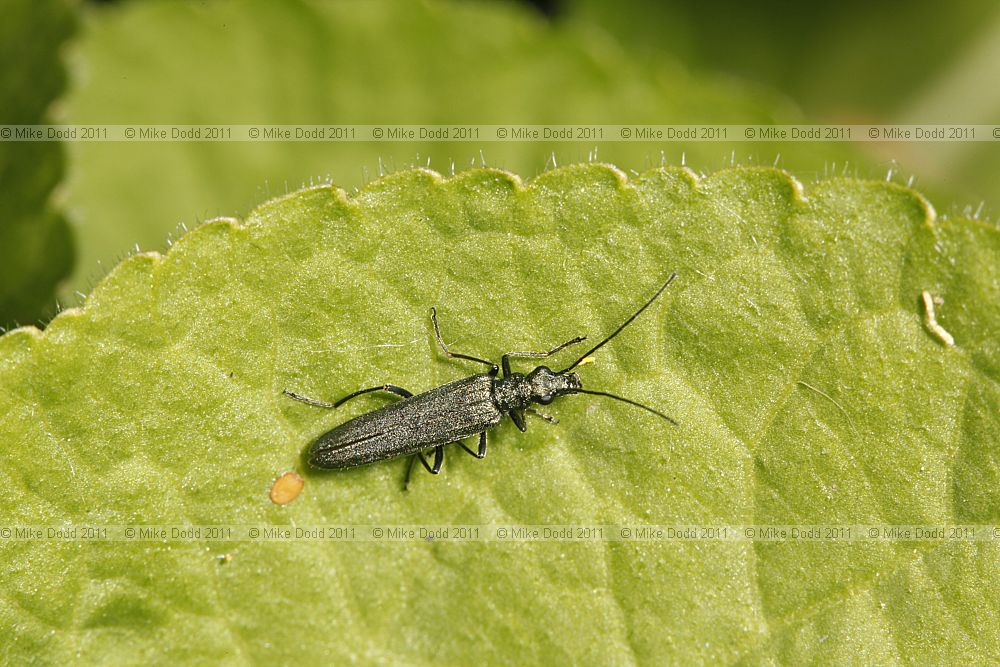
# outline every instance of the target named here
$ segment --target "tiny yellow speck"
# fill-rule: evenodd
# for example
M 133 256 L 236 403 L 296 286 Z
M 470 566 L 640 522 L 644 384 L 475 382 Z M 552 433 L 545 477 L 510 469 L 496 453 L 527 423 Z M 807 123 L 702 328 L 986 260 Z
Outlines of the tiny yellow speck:
M 596 358 L 592 356 L 588 356 L 582 360 L 576 366 L 580 366 L 592 363 L 596 363 Z

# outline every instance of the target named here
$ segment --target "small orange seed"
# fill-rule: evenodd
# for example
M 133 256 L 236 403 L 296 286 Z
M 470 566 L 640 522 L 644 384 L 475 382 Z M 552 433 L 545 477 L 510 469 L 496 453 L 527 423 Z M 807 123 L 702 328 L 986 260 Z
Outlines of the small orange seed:
M 304 487 L 305 481 L 299 474 L 293 471 L 289 471 L 278 477 L 274 482 L 270 490 L 270 500 L 276 504 L 285 505 L 295 500 L 299 495 Z

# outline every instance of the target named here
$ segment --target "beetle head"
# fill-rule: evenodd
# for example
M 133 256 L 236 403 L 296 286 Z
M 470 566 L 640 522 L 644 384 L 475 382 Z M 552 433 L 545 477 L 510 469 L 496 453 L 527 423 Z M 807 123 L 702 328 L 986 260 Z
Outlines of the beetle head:
M 530 384 L 532 400 L 543 405 L 549 404 L 558 396 L 576 392 L 582 387 L 581 381 L 576 373 L 557 373 L 544 366 L 539 366 L 528 374 L 527 379 Z

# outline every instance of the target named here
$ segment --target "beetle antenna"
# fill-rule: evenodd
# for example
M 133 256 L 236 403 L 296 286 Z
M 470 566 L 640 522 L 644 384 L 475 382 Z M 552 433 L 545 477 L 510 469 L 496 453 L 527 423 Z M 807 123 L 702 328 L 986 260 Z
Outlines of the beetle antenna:
M 676 426 L 678 422 L 672 418 L 650 407 L 635 401 L 620 396 L 605 392 L 580 389 L 575 389 L 572 393 L 579 393 L 591 395 L 607 397 L 616 400 L 638 407 L 658 416 Z
M 674 271 L 667 280 L 652 297 L 619 327 L 614 332 L 584 354 L 570 366 L 564 370 L 559 372 L 560 374 L 569 372 L 583 361 L 590 355 L 614 338 L 656 300 L 677 275 Z M 628 402 L 632 402 L 618 397 L 613 397 Z M 640 405 L 639 407 L 646 407 Z

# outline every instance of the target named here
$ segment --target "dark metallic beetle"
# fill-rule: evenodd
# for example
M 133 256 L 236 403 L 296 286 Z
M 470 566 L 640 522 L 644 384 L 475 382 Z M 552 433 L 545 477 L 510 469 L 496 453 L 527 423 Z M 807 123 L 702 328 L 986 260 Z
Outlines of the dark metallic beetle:
M 559 396 L 577 393 L 608 397 L 639 407 L 675 424 L 674 420 L 658 411 L 631 400 L 605 392 L 584 390 L 579 376 L 571 371 L 618 334 L 657 299 L 675 277 L 674 272 L 654 295 L 616 330 L 564 370 L 556 372 L 542 365 L 527 374 L 511 372 L 510 358 L 546 358 L 569 346 L 586 340 L 581 335 L 546 352 L 512 352 L 502 355 L 500 366 L 480 358 L 451 352 L 443 341 L 437 321 L 435 308 L 430 311 L 437 341 L 447 356 L 481 363 L 490 367 L 490 371 L 454 381 L 416 395 L 398 386 L 386 384 L 357 391 L 333 403 L 313 400 L 286 390 L 283 394 L 317 407 L 336 408 L 361 394 L 382 391 L 401 396 L 402 400 L 356 417 L 321 435 L 309 449 L 309 463 L 315 467 L 331 469 L 348 468 L 407 455 L 414 455 L 406 472 L 407 485 L 413 464 L 418 459 L 431 474 L 439 474 L 445 445 L 455 443 L 477 458 L 484 459 L 487 449 L 486 431 L 498 425 L 507 414 L 522 432 L 526 431 L 525 412 L 531 412 L 551 422 L 556 420 L 531 408 L 532 403 L 547 405 Z M 479 434 L 478 450 L 472 450 L 461 440 Z M 422 452 L 434 448 L 434 464 L 428 464 Z M 502 377 L 496 377 L 502 368 Z

